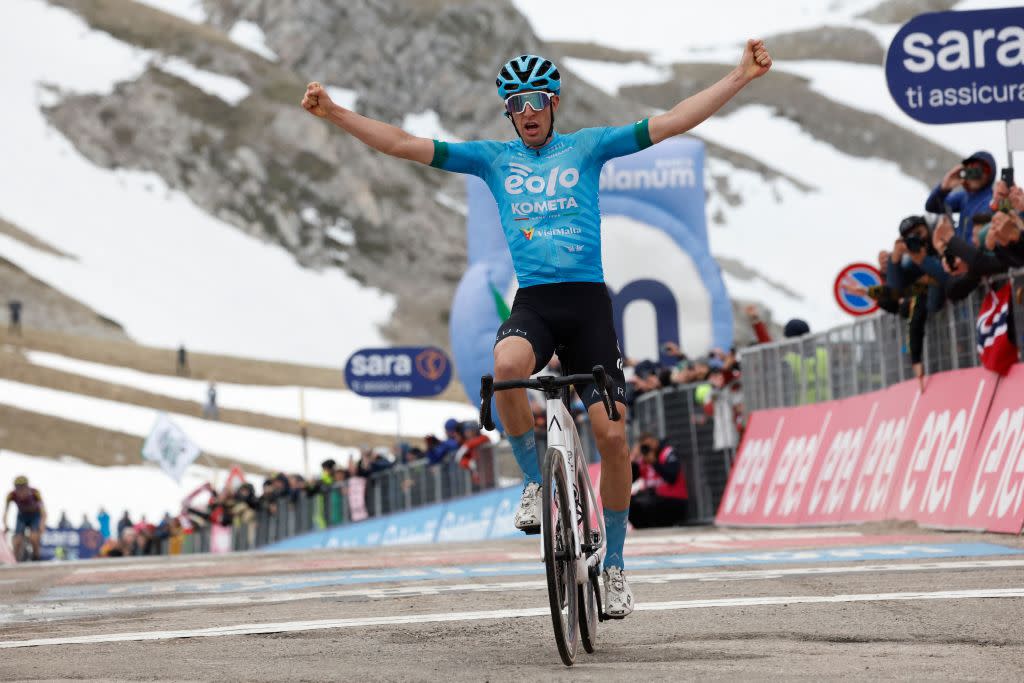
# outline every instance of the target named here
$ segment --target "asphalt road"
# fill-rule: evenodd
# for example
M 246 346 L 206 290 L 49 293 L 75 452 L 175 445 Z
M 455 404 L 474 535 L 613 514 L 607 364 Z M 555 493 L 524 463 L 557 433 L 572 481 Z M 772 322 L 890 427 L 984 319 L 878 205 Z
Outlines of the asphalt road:
M 901 524 L 875 527 L 792 531 L 700 529 L 635 533 L 627 547 L 627 569 L 639 607 L 626 621 L 601 623 L 596 654 L 580 652 L 573 670 L 563 667 L 554 646 L 537 540 L 525 538 L 504 542 L 320 552 L 93 561 L 0 569 L 0 677 L 4 680 L 79 678 L 94 679 L 249 681 L 256 680 L 620 680 L 816 678 L 1017 679 L 1024 677 L 1024 544 L 1018 537 L 930 532 Z

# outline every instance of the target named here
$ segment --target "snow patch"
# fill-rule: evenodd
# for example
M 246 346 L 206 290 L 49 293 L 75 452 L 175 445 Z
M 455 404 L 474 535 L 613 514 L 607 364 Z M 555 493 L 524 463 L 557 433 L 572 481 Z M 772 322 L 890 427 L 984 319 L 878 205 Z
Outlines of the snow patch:
M 159 411 L 152 409 L 0 379 L 0 391 L 5 405 L 145 438 L 149 435 Z M 290 435 L 280 432 L 221 423 L 175 413 L 167 414 L 202 450 L 272 470 L 300 473 L 304 471 L 302 440 L 298 434 Z M 315 470 L 321 461 L 332 458 L 341 463 L 347 463 L 350 457 L 359 455 L 357 448 L 347 448 L 312 438 L 308 440 L 310 469 Z
M 443 126 L 438 114 L 432 110 L 427 110 L 423 112 L 407 114 L 404 118 L 401 127 L 406 131 L 415 136 L 454 142 L 459 142 L 461 139 L 447 131 Z
M 604 46 L 650 53 L 658 64 L 681 61 L 687 52 L 700 47 L 719 48 L 724 45 L 736 46 L 728 63 L 737 62 L 746 39 L 825 26 L 853 24 L 856 16 L 878 4 L 879 0 L 788 0 L 784 2 L 765 3 L 760 0 L 733 0 L 728 3 L 667 3 L 662 0 L 635 0 L 626 7 L 620 0 L 565 0 L 555 3 L 548 0 L 513 0 L 513 4 L 528 18 L 536 34 L 545 42 L 562 41 L 593 42 Z
M 84 361 L 46 352 L 27 350 L 26 357 L 34 364 L 174 398 L 206 403 L 208 381 L 146 373 L 131 369 Z M 383 434 L 395 434 L 396 418 L 393 412 L 376 412 L 372 400 L 349 391 L 307 387 L 303 390 L 306 419 L 316 423 Z M 236 384 L 217 382 L 217 402 L 220 407 L 236 409 L 295 420 L 299 419 L 299 386 L 267 386 Z M 452 417 L 462 421 L 476 419 L 476 409 L 468 404 L 448 401 L 406 398 L 401 400 L 399 409 L 403 433 L 419 437 L 431 433 L 441 437 L 445 420 Z
M 435 194 L 435 200 L 441 205 L 463 216 L 468 216 L 468 208 L 466 204 L 444 193 L 440 192 Z
M 6 125 L 0 128 L 0 145 L 6 162 L 0 167 L 0 204 L 5 218 L 78 259 L 56 258 L 0 234 L 0 254 L 34 276 L 125 326 L 127 333 L 146 345 L 176 346 L 183 341 L 196 350 L 233 354 L 240 349 L 255 357 L 339 366 L 354 349 L 385 343 L 379 331 L 394 309 L 394 297 L 366 288 L 339 270 L 316 272 L 300 267 L 285 249 L 252 238 L 201 210 L 185 194 L 172 190 L 156 174 L 99 169 L 83 157 L 68 140 L 51 129 L 36 102 L 41 83 L 74 92 L 107 92 L 119 81 L 135 78 L 145 69 L 150 55 L 90 29 L 74 14 L 36 0 L 0 3 L 0 82 L 4 83 Z M 60 188 L 60 201 L 48 201 L 42 211 L 40 188 Z
M 177 56 L 164 59 L 156 60 L 155 65 L 161 70 L 185 80 L 206 93 L 217 97 L 234 106 L 249 96 L 251 90 L 248 85 L 235 78 L 200 69 Z
M 617 95 L 620 88 L 626 85 L 637 85 L 663 83 L 672 76 L 671 68 L 641 62 L 620 63 L 567 57 L 562 60 L 568 68 L 596 87 L 612 95 Z
M 738 259 L 805 297 L 800 303 L 775 296 L 767 286 L 752 289 L 750 284 L 725 276 L 731 294 L 754 299 L 766 299 L 775 317 L 802 317 L 816 330 L 849 321 L 834 301 L 831 287 L 840 269 L 852 261 L 874 262 L 880 249 L 892 246 L 898 222 L 904 215 L 919 213 L 930 188 L 902 174 L 894 162 L 850 157 L 808 135 L 796 123 L 774 115 L 768 107 L 751 104 L 727 116 L 717 116 L 704 122 L 695 132 L 705 139 L 739 150 L 770 165 L 781 165 L 787 173 L 815 188 L 807 193 L 782 178 L 767 182 L 759 174 L 732 166 L 722 159 L 707 159 L 708 174 L 729 179 L 730 191 L 741 195 L 742 203 L 735 207 L 722 202 L 715 207 L 724 223 L 709 222 L 709 239 L 713 253 Z
M 240 46 L 262 56 L 271 61 L 279 61 L 279 57 L 267 44 L 265 34 L 259 25 L 250 21 L 240 20 L 232 27 L 228 35 L 231 40 Z
M 329 97 L 337 104 L 342 107 L 353 111 L 357 110 L 358 93 L 354 90 L 325 84 L 324 88 L 327 92 Z
M 207 15 L 202 4 L 202 0 L 135 0 L 135 2 L 149 6 L 167 13 L 197 24 L 205 23 L 207 19 Z

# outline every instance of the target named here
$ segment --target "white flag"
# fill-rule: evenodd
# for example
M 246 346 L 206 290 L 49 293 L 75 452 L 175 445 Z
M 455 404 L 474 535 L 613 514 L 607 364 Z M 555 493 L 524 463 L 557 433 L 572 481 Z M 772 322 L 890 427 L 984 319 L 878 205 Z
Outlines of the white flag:
M 190 441 L 183 431 L 168 418 L 166 414 L 160 412 L 153 427 L 142 448 L 142 458 L 156 463 L 172 478 L 179 483 L 187 467 L 195 461 L 201 451 L 197 445 Z

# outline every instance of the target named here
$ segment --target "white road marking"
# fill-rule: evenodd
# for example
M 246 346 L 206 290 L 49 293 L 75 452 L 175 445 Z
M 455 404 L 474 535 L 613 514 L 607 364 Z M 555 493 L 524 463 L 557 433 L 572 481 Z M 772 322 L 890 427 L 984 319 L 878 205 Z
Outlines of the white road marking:
M 466 592 L 498 592 L 544 590 L 547 585 L 542 579 L 510 582 L 468 583 L 423 585 L 419 584 L 381 588 L 336 589 L 301 591 L 238 593 L 199 597 L 168 597 L 131 601 L 88 601 L 32 604 L 22 607 L 15 605 L 0 605 L 0 624 L 33 621 L 53 621 L 89 615 L 146 610 L 183 609 L 201 607 L 273 604 L 310 600 L 361 598 L 368 600 L 397 597 L 414 597 Z M 1024 560 L 1008 559 L 940 561 L 900 564 L 868 564 L 841 566 L 798 567 L 774 569 L 697 572 L 675 572 L 648 574 L 629 574 L 630 584 L 661 584 L 683 581 L 699 581 L 703 582 L 777 579 L 786 577 L 845 574 L 871 574 L 887 572 L 944 571 L 979 569 L 1024 568 Z
M 210 566 L 216 564 L 216 562 L 208 561 L 198 561 L 194 562 L 171 562 L 149 563 L 125 563 L 114 566 L 91 567 L 78 569 L 74 572 L 74 575 L 83 575 L 116 572 L 126 572 L 144 570 L 158 570 L 163 571 L 174 570 L 184 568 L 193 568 Z
M 57 645 L 88 644 L 176 639 L 181 638 L 234 636 L 362 627 L 536 617 L 549 615 L 548 607 L 536 608 L 359 618 L 253 624 L 197 629 L 106 634 L 10 641 L 0 641 L 0 649 L 5 649 Z M 637 611 L 661 611 L 687 609 L 745 607 L 772 605 L 892 601 L 974 599 L 993 598 L 1024 598 L 1024 587 L 1016 588 L 926 592 L 882 593 L 822 596 L 776 596 L 642 603 L 637 606 Z

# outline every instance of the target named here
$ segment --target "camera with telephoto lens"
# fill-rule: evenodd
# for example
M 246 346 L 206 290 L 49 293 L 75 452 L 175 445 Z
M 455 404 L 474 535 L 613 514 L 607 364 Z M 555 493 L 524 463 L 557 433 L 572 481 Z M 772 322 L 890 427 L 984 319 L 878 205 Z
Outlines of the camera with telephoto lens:
M 905 217 L 901 222 L 899 228 L 899 232 L 907 248 L 911 252 L 918 252 L 927 247 L 928 243 L 928 237 L 914 233 L 920 225 L 927 228 L 927 223 L 924 217 L 919 215 Z
M 904 240 L 908 250 L 912 252 L 917 252 L 927 247 L 924 239 L 917 235 L 908 235 Z

